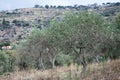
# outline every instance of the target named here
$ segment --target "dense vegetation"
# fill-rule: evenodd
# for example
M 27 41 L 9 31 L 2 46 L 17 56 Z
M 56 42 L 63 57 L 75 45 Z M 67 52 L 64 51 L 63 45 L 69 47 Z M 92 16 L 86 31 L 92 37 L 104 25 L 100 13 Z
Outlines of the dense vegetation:
M 108 60 L 116 59 L 120 57 L 120 15 L 118 15 L 112 20 L 105 19 L 104 17 L 98 14 L 91 12 L 84 11 L 77 14 L 75 13 L 68 13 L 64 18 L 64 20 L 60 21 L 55 20 L 51 21 L 51 22 L 49 27 L 44 29 L 45 30 L 36 29 L 32 32 L 30 36 L 25 40 L 22 40 L 20 44 L 17 47 L 16 51 L 1 51 L 0 54 L 0 60 L 1 58 L 0 65 L 0 74 L 4 73 L 5 72 L 14 71 L 15 67 L 17 66 L 20 70 L 25 69 L 43 69 L 53 68 L 56 66 L 62 66 L 66 65 L 68 66 L 71 64 L 75 64 L 82 65 L 82 78 L 84 78 L 84 73 L 86 70 L 88 63 L 102 62 Z M 15 21 L 16 25 L 20 21 Z M 5 25 L 7 24 L 2 23 Z
M 18 51 L 17 63 L 21 69 L 24 68 L 30 68 L 28 69 L 35 68 L 40 69 L 53 68 L 56 66 L 69 65 L 72 63 L 79 64 L 83 66 L 83 70 L 82 73 L 84 73 L 86 69 L 88 63 L 99 62 L 107 60 L 110 60 L 119 58 L 120 54 L 119 53 L 120 43 L 119 34 L 120 36 L 119 30 L 120 24 L 119 26 L 120 16 L 119 14 L 114 20 L 110 21 L 107 20 L 102 16 L 95 13 L 91 13 L 86 11 L 84 12 L 80 12 L 79 14 L 71 13 L 67 14 L 64 19 L 63 21 L 57 21 L 55 20 L 50 22 L 50 27 L 46 28 L 47 29 L 41 30 L 37 29 L 33 31 L 30 36 L 26 40 L 21 43 L 22 45 L 18 48 L 17 52 Z

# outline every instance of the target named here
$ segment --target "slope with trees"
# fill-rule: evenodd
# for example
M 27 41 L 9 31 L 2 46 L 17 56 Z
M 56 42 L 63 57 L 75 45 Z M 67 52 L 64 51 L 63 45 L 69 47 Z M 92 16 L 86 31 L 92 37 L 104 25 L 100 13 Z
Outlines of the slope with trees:
M 26 48 L 19 49 L 19 52 L 22 57 L 19 58 L 23 59 L 24 56 L 25 58 L 24 62 L 29 66 L 40 69 L 44 69 L 52 67 L 53 69 L 55 66 L 62 65 L 59 61 L 59 55 L 69 55 L 70 60 L 63 64 L 67 64 L 76 63 L 82 65 L 82 69 L 81 76 L 83 79 L 85 76 L 85 74 L 88 63 L 99 62 L 104 61 L 110 59 L 110 60 L 114 59 L 119 58 L 120 54 L 116 52 L 119 51 L 119 37 L 118 36 L 120 34 L 115 32 L 118 30 L 119 20 L 119 16 L 115 19 L 116 26 L 113 26 L 114 23 L 110 22 L 109 22 L 101 16 L 95 13 L 91 13 L 86 11 L 84 12 L 80 12 L 79 14 L 71 13 L 70 13 L 65 16 L 63 21 L 57 21 L 53 20 L 48 28 L 43 30 L 35 30 L 27 40 L 26 45 L 23 46 Z M 116 37 L 117 39 L 118 41 L 116 41 Z

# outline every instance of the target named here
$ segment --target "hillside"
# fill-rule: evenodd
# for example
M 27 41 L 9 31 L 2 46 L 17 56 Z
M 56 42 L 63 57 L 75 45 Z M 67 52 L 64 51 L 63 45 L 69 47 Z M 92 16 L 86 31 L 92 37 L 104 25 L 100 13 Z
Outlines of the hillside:
M 0 14 L 0 42 L 3 42 L 5 40 L 9 40 L 11 42 L 20 41 L 18 40 L 24 39 L 27 37 L 34 28 L 43 29 L 46 27 L 48 27 L 51 21 L 51 20 L 56 19 L 54 20 L 62 21 L 64 16 L 64 14 L 71 12 L 77 13 L 82 11 L 84 10 L 96 12 L 108 18 L 114 18 L 114 16 L 116 16 L 120 11 L 120 7 L 119 3 L 110 3 L 112 4 L 108 3 L 110 4 L 99 5 L 93 4 L 89 6 L 80 5 L 70 6 L 60 6 L 56 7 L 52 6 L 47 8 L 41 7 L 38 6 L 40 5 L 35 5 L 35 7 L 33 8 L 24 8 L 12 10 L 1 11 Z
M 50 22 L 50 20 L 55 19 L 62 20 L 60 19 L 61 17 L 61 16 L 65 14 L 65 13 L 70 11 L 71 10 L 66 10 L 52 9 L 36 8 L 25 8 L 23 9 L 18 9 L 10 11 L 1 12 L 0 15 L 0 22 L 1 24 L 0 31 L 1 29 L 0 34 L 1 32 L 0 37 L 0 41 L 1 41 L 5 39 L 9 39 L 11 41 L 15 41 L 20 39 L 24 39 L 35 27 L 42 29 L 48 26 Z M 3 25 L 2 26 L 3 21 L 3 19 L 5 24 Z

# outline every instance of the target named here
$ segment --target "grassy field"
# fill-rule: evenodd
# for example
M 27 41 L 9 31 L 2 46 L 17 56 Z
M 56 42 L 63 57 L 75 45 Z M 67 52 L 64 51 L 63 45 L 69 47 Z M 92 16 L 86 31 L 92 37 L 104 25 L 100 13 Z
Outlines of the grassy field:
M 11 75 L 6 76 L 2 76 L 1 75 L 0 80 L 80 80 L 80 78 L 81 66 L 73 65 L 72 65 L 68 67 L 57 67 L 54 69 L 42 70 L 34 70 L 20 71 L 12 73 L 9 74 Z M 84 80 L 120 80 L 120 60 L 115 60 L 113 61 L 109 61 L 102 63 L 98 63 L 90 64 L 88 65 L 86 73 L 85 78 Z

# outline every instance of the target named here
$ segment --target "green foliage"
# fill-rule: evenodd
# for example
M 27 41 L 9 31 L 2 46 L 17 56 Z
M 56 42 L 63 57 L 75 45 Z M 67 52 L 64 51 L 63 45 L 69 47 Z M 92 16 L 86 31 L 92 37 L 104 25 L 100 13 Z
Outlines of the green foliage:
M 0 48 L 1 50 L 3 46 L 10 46 L 10 41 L 4 41 L 0 43 Z
M 73 57 L 69 55 L 61 53 L 62 54 L 59 54 L 56 60 L 58 64 L 63 66 L 64 65 L 68 65 L 69 66 L 73 61 L 72 62 L 73 58 Z
M 114 43 L 111 43 L 112 47 L 111 48 L 110 56 L 111 55 L 113 59 L 119 58 L 120 54 L 119 55 L 120 51 L 120 14 L 119 14 L 115 17 L 115 21 L 114 19 L 113 22 L 112 27 L 114 27 L 114 29 L 112 33 L 113 33 L 114 41 Z M 109 45 L 109 47 L 110 47 L 110 46 Z
M 38 8 L 41 7 L 37 4 L 33 6 L 36 8 Z
M 31 37 L 30 35 L 27 39 L 27 41 L 25 41 L 21 42 L 21 44 L 18 49 L 17 52 L 18 50 L 18 54 L 19 58 L 18 56 L 18 62 L 16 63 L 20 64 L 25 63 L 26 64 L 28 68 L 41 68 L 40 64 L 38 63 L 40 63 L 39 60 L 42 59 L 42 60 L 46 58 L 43 57 L 45 56 L 44 53 L 46 52 L 44 52 L 46 48 L 45 49 L 45 44 L 47 44 L 45 39 L 43 38 L 45 38 L 43 32 L 44 34 L 44 30 L 42 31 L 36 29 L 36 30 L 33 31 Z M 24 69 L 24 66 L 23 67 Z
M 12 24 L 13 23 L 17 26 L 21 26 L 19 27 L 23 26 L 24 27 L 29 26 L 29 23 L 26 21 L 21 21 L 14 19 L 16 20 L 13 20 Z
M 2 74 L 6 72 L 14 71 L 15 63 L 15 57 L 8 55 L 10 54 L 4 51 L 0 51 L 0 74 Z
M 7 72 L 7 68 L 6 70 L 8 61 L 8 55 L 5 54 L 5 52 L 0 51 L 0 61 L 1 59 L 0 64 L 0 74 L 4 74 L 2 73 Z
M 115 19 L 115 21 L 117 29 L 120 29 L 120 13 Z
M 102 43 L 103 38 L 105 42 L 110 36 L 108 31 L 107 33 L 107 26 L 104 20 L 104 18 L 94 13 L 83 12 L 77 15 L 73 13 L 67 15 L 65 18 L 64 22 L 56 22 L 54 21 L 51 25 L 51 27 L 47 30 L 49 30 L 48 33 L 52 41 L 52 43 L 60 47 L 65 49 L 73 47 L 77 48 L 82 47 L 86 47 L 86 48 L 91 50 L 94 48 L 92 47 L 98 46 L 98 44 Z
M 5 20 L 4 18 L 2 24 L 2 25 L 7 26 L 11 25 L 10 24 L 10 22 Z
M 49 7 L 49 5 L 45 5 L 45 8 L 48 9 Z
M 115 33 L 116 29 L 116 27 L 113 27 L 111 22 L 107 22 L 103 17 L 95 13 L 84 11 L 86 12 L 81 12 L 78 14 L 72 13 L 68 13 L 65 17 L 63 21 L 60 21 L 54 20 L 50 23 L 50 27 L 47 28 L 43 30 L 36 29 L 31 33 L 32 35 L 28 37 L 28 38 L 19 49 L 19 57 L 21 61 L 19 62 L 23 62 L 25 63 L 30 67 L 32 67 L 40 69 L 42 68 L 43 69 L 50 66 L 52 64 L 53 67 L 55 65 L 53 64 L 60 65 L 69 65 L 74 61 L 78 63 L 83 65 L 84 68 L 87 64 L 87 62 L 88 60 L 93 61 L 97 59 L 95 58 L 98 58 L 99 62 L 101 57 L 106 58 L 103 60 L 105 60 L 109 58 L 113 59 L 112 58 L 117 55 L 114 55 L 119 48 L 118 47 L 119 42 L 117 44 L 115 39 L 118 37 L 114 37 L 119 33 Z M 118 22 L 120 21 L 116 21 L 116 23 Z M 100 57 L 96 57 L 96 56 L 100 56 Z
M 1 30 L 8 29 L 10 28 L 10 22 L 5 20 L 6 19 L 3 19 L 1 27 Z

